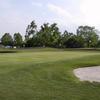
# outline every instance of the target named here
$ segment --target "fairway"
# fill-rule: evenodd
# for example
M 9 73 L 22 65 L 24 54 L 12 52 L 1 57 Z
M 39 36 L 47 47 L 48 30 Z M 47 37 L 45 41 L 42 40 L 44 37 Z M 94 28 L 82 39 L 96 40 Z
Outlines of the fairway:
M 35 49 L 25 50 L 16 50 L 19 52 L 7 53 L 0 53 L 0 100 L 100 100 L 100 94 L 99 96 L 100 90 L 100 83 L 81 82 L 75 77 L 73 73 L 73 69 L 83 67 L 96 66 L 100 65 L 100 53 L 99 51 L 95 51 L 75 50 L 66 50 L 52 49 L 48 48 L 50 49 L 39 49 L 33 50 Z

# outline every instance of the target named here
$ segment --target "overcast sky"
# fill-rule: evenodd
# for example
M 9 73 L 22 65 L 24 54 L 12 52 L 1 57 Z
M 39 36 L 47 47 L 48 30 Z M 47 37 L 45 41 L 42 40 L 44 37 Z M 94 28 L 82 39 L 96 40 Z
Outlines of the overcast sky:
M 40 25 L 44 23 L 44 22 L 48 22 L 50 23 L 54 22 L 58 23 L 60 30 L 64 30 L 65 29 L 71 32 L 75 32 L 76 28 L 80 25 L 89 25 L 94 26 L 98 29 L 100 29 L 100 0 L 0 0 L 0 35 L 4 34 L 4 33 L 8 32 L 12 34 L 16 32 L 19 32 L 24 35 L 25 34 L 25 30 L 28 24 L 33 20 L 35 20 L 38 25 Z

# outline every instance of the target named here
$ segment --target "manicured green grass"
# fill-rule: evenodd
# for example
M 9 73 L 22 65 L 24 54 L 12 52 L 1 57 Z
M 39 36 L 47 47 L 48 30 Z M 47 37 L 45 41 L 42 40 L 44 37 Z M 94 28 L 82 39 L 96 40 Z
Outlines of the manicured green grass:
M 74 76 L 73 71 L 74 68 L 90 66 L 96 65 L 100 65 L 100 52 L 98 51 L 93 51 L 75 50 L 60 50 L 47 48 L 45 49 L 38 49 L 18 50 L 14 50 L 18 52 L 16 52 L 10 53 L 12 52 L 4 53 L 0 52 L 0 100 L 100 100 L 100 83 L 81 82 Z

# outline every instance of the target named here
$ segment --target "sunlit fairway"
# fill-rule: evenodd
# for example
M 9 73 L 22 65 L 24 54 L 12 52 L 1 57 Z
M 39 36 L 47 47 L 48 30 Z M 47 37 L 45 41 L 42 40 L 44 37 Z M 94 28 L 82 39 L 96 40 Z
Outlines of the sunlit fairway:
M 73 73 L 73 69 L 81 67 L 93 66 L 100 65 L 100 53 L 99 51 L 95 51 L 75 50 L 67 50 L 52 49 L 48 48 L 50 49 L 43 49 L 19 50 L 15 50 L 18 52 L 8 53 L 0 53 L 0 100 L 100 100 L 100 83 L 81 82 L 75 77 Z

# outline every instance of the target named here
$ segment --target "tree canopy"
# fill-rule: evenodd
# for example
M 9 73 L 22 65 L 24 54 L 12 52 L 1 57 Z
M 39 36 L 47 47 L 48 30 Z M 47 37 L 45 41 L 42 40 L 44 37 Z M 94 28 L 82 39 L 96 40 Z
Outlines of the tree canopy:
M 86 26 L 79 26 L 79 28 L 77 30 L 77 35 L 81 37 L 82 37 L 82 38 L 84 42 L 84 46 L 87 47 L 95 47 L 95 46 L 98 42 L 99 36 L 98 36 L 94 27 Z
M 94 28 L 96 27 L 86 26 L 79 26 L 76 32 L 76 33 L 69 32 L 66 30 L 63 32 L 61 32 L 57 24 L 58 23 L 51 23 L 53 24 L 45 23 L 39 28 L 35 22 L 36 21 L 32 21 L 27 27 L 26 30 L 25 37 L 24 41 L 22 35 L 19 33 L 15 33 L 13 37 L 9 34 L 11 33 L 6 33 L 2 36 L 1 41 L 1 42 L 4 46 L 8 46 L 8 45 L 10 46 L 23 47 L 24 44 L 26 48 L 27 47 L 48 47 L 65 48 L 87 48 L 96 47 L 100 47 L 100 41 L 98 33 L 96 29 Z
M 14 45 L 18 47 L 21 47 L 23 43 L 23 41 L 22 37 L 20 33 L 15 33 L 14 36 Z
M 13 40 L 12 36 L 8 33 L 6 33 L 2 36 L 1 41 L 1 43 L 5 46 L 13 46 Z

